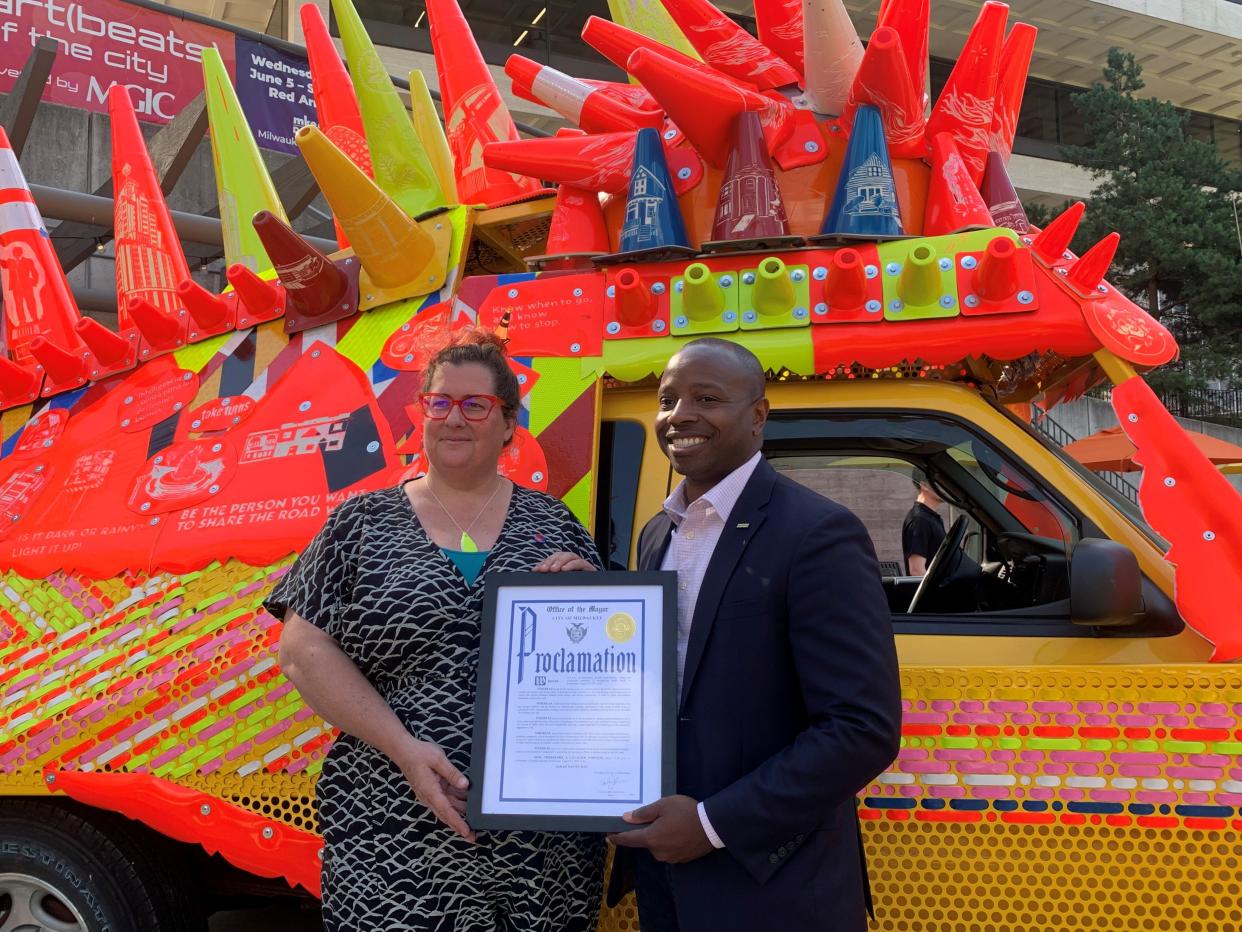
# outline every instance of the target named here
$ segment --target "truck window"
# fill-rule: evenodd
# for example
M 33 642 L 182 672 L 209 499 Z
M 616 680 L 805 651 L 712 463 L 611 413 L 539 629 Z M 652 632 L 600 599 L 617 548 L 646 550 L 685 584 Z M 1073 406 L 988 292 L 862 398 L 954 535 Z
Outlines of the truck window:
M 1080 636 L 1084 630 L 1072 625 L 1069 615 L 1069 557 L 1081 533 L 1081 521 L 1071 508 L 994 441 L 955 419 L 902 412 L 819 415 L 775 414 L 769 419 L 764 453 L 779 472 L 851 508 L 866 525 L 875 546 L 897 630 L 974 634 L 991 626 L 999 633 Z M 945 535 L 937 553 L 928 558 L 927 579 L 907 571 L 902 528 L 916 501 L 918 478 L 927 481 L 940 501 L 929 499 L 931 511 L 939 515 Z M 925 510 L 915 521 L 935 521 Z
M 600 430 L 599 463 L 597 481 L 595 541 L 607 569 L 627 570 L 632 541 L 635 531 L 635 513 L 639 480 L 646 435 L 643 425 L 630 421 L 603 421 Z

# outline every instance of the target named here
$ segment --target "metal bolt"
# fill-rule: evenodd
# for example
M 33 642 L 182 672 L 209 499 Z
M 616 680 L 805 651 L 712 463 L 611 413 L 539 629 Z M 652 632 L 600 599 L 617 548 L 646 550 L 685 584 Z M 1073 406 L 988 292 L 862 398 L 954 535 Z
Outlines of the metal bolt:
M 239 423 L 241 419 L 240 416 L 235 416 L 231 419 L 231 423 L 235 425 Z
M 134 400 L 133 396 L 128 396 L 123 399 L 123 404 L 128 405 L 132 404 Z
M 176 412 L 181 410 L 183 406 L 183 402 L 176 402 L 173 407 L 173 410 Z
M 183 381 L 188 381 L 192 379 L 194 374 L 188 371 L 183 374 Z
M 950 308 L 954 306 L 955 302 L 955 298 L 951 295 L 943 295 L 939 300 L 940 305 L 945 308 Z
M 43 464 L 39 464 L 34 467 L 34 471 L 38 474 L 43 472 L 45 468 Z
M 938 262 L 938 267 L 943 271 L 949 271 L 952 267 L 952 260 L 947 257 L 942 257 Z
M 123 419 L 121 423 L 122 428 L 130 426 L 130 419 Z
M 197 331 L 192 331 L 189 336 L 190 340 L 196 340 L 199 335 Z
M 877 313 L 882 310 L 882 306 L 880 300 L 870 300 L 866 302 L 865 307 L 866 311 L 873 313 Z
M 372 294 L 368 294 L 364 297 L 366 301 L 370 301 L 374 300 L 374 295 Z
M 724 312 L 722 316 L 723 321 L 731 323 L 736 319 L 736 312 L 730 310 Z
M 270 826 L 265 826 L 262 830 L 262 835 L 264 839 L 272 839 L 274 836 L 274 829 Z
M 665 330 L 666 324 L 661 320 L 657 320 L 652 323 L 652 330 L 657 333 L 661 333 Z
M 962 300 L 965 306 L 973 308 L 979 306 L 980 300 L 978 296 L 973 294 L 969 294 Z
M 140 510 L 144 512 L 149 510 L 151 507 L 151 502 L 145 502 L 140 505 Z
M 50 785 L 56 783 L 56 774 L 52 773 L 48 773 L 45 777 L 45 782 Z
M 723 288 L 729 288 L 733 286 L 734 280 L 732 276 L 728 275 L 723 275 L 718 281 L 719 286 Z M 750 282 L 753 282 L 753 274 L 750 278 Z
M 191 424 L 191 429 L 197 429 L 201 427 L 202 423 L 201 419 L 195 419 Z
M 44 448 L 51 448 L 53 441 L 50 439 L 45 439 L 42 444 Z
M 885 270 L 888 275 L 896 275 L 900 272 L 901 268 L 900 264 L 896 262 L 890 262 L 885 266 Z
M 804 143 L 804 148 L 807 153 L 817 153 L 820 149 L 820 145 L 816 142 L 811 140 Z
M 894 299 L 889 306 L 890 309 L 896 312 L 903 310 L 904 304 L 901 299 Z
M 802 282 L 806 276 L 804 271 L 800 269 L 791 272 L 791 280 L 795 282 Z
M 532 481 L 537 482 L 542 481 L 544 477 L 542 471 L 536 471 L 532 473 Z
M 680 293 L 684 292 L 684 282 L 679 280 L 680 281 L 675 282 L 674 287 L 675 292 Z
M 828 311 L 828 307 L 826 303 L 821 302 L 814 305 L 814 313 L 817 315 L 826 315 Z
M 516 376 L 519 385 L 524 385 L 527 380 L 527 376 L 524 374 L 520 374 Z
M 158 465 L 163 463 L 164 458 L 163 455 L 159 455 L 154 458 L 153 462 Z
M 214 484 L 209 487 L 209 494 L 216 494 L 220 488 L 219 484 Z
M 311 407 L 311 401 L 304 401 L 299 404 L 299 411 L 302 412 L 308 411 Z
M 312 351 L 311 356 L 316 359 L 321 357 L 321 350 L 315 349 L 317 350 Z
M 570 351 L 573 353 L 577 353 L 581 351 L 581 344 L 575 342 L 570 345 Z
M 369 442 L 366 447 L 367 452 L 374 453 L 378 451 L 380 447 L 380 443 L 374 440 Z
M 677 131 L 673 129 L 669 129 L 664 132 L 663 137 L 666 140 L 671 140 L 677 137 Z
M 148 349 L 143 349 L 141 353 L 142 357 L 148 357 L 150 354 L 150 350 Z
M 434 229 L 438 231 L 442 229 L 444 224 L 440 223 L 436 223 Z
M 674 320 L 674 325 L 679 328 L 683 328 L 687 326 L 688 322 L 687 318 L 684 316 L 679 316 Z
M 1210 530 L 1205 530 L 1202 535 L 1204 540 L 1209 542 L 1214 540 L 1216 536 L 1214 532 Z
M 812 275 L 815 280 L 820 281 L 825 280 L 827 276 L 827 269 L 824 267 L 817 267 L 812 270 Z
M 508 290 L 507 294 L 509 298 L 517 298 L 518 294 L 518 290 L 515 288 L 513 288 Z
M 689 167 L 683 167 L 678 170 L 677 174 L 678 180 L 688 180 L 691 176 L 692 172 Z
M 609 285 L 606 289 L 606 296 L 609 298 L 615 298 L 616 288 L 615 290 L 615 285 Z
M 792 314 L 795 319 L 801 319 L 806 318 L 808 313 L 806 308 L 800 307 L 793 308 Z
M 1165 486 L 1171 488 L 1176 485 L 1176 480 L 1172 477 L 1166 477 L 1163 481 Z
M 210 815 L 212 811 L 211 805 L 204 803 L 200 805 L 199 810 L 201 815 L 206 816 Z
M 742 282 L 747 285 L 753 285 L 756 280 L 756 275 L 752 272 L 748 272 L 743 274 L 742 278 Z
M 752 323 L 757 320 L 757 316 L 756 312 L 752 310 L 749 310 L 743 313 L 743 321 Z
M 1056 271 L 1058 275 L 1065 276 L 1068 274 L 1066 268 L 1062 267 L 1057 267 Z
M 1097 285 L 1097 292 L 1102 294 L 1107 293 L 1108 289 L 1106 285 L 1102 284 Z
M 606 327 L 607 334 L 614 335 L 620 332 L 621 328 L 620 324 L 614 321 L 608 323 Z
M 667 291 L 667 286 L 662 282 L 653 283 L 651 290 L 654 295 L 662 295 Z
M 1021 241 L 1026 245 L 1030 245 L 1032 241 L 1031 237 L 1021 237 Z
M 1026 290 L 1018 292 L 1017 299 L 1020 304 L 1031 304 L 1034 300 L 1034 294 L 1031 292 Z
M 149 524 L 152 526 L 157 526 L 160 522 L 160 517 L 154 517 L 149 520 Z
M 219 453 L 222 449 L 222 444 L 218 443 L 214 443 L 211 449 L 212 453 Z
M 412 362 L 413 358 L 413 354 L 406 354 L 404 357 L 404 362 L 408 363 Z
M 401 328 L 402 332 L 408 332 L 411 328 L 411 324 L 407 322 L 407 323 L 403 324 Z
M 1131 423 L 1137 423 L 1139 419 L 1138 415 L 1135 413 L 1131 413 L 1127 416 L 1127 420 Z
M 573 297 L 581 297 L 583 292 L 581 288 L 575 288 L 573 291 Z
M 968 270 L 973 269 L 977 266 L 978 260 L 973 256 L 967 255 L 962 257 L 960 264 L 963 268 Z
M 868 279 L 872 279 L 878 276 L 879 270 L 877 266 L 868 264 L 864 267 L 865 274 Z

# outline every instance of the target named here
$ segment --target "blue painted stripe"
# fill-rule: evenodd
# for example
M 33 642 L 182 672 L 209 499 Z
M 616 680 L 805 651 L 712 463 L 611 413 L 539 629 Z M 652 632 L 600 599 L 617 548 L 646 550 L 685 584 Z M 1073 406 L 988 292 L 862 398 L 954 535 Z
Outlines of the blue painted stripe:
M 1150 815 L 1155 812 L 1155 808 L 1154 804 L 1140 803 L 1132 803 L 1127 806 L 1128 811 L 1132 814 L 1137 815 Z
M 1067 807 L 1070 812 L 1089 814 L 1120 814 L 1123 810 L 1123 806 L 1119 803 L 1075 802 L 1068 802 Z
M 949 802 L 950 809 L 962 811 L 983 811 L 989 808 L 989 804 L 987 800 L 972 799 L 954 799 Z
M 1032 812 L 1045 812 L 1048 808 L 1048 803 L 1044 801 L 1033 801 L 1029 800 L 1023 802 L 1022 806 L 1025 811 Z
M 928 810 L 943 810 L 946 806 L 946 802 L 944 799 L 932 798 L 927 798 L 920 801 L 921 807 Z
M 864 800 L 864 806 L 871 808 L 884 809 L 900 809 L 908 810 L 916 808 L 916 800 L 908 798 L 892 798 L 866 797 Z
M 1187 817 L 1227 818 L 1233 816 L 1235 811 L 1232 807 L 1193 805 L 1179 805 L 1174 808 L 1177 815 Z

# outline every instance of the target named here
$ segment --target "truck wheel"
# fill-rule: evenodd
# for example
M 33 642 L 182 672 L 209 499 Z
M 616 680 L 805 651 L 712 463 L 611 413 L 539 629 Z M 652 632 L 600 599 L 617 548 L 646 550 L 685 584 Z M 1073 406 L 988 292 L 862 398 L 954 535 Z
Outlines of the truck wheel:
M 31 801 L 11 801 L 0 807 L 0 932 L 156 932 L 179 927 L 171 903 L 177 891 L 161 890 L 156 878 L 146 876 L 135 861 L 103 831 L 75 813 L 59 807 Z

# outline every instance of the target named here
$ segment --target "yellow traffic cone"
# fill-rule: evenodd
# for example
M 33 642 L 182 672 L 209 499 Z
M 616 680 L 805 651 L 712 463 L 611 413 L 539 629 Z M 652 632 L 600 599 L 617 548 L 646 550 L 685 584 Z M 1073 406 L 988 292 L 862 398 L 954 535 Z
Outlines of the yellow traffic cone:
M 447 201 L 454 204 L 458 203 L 452 158 L 447 139 L 423 74 L 418 70 L 411 70 L 409 76 L 411 111 L 415 130 L 432 165 Z

